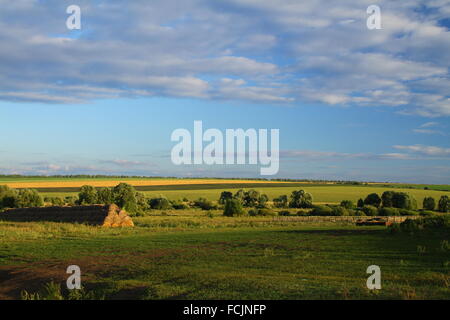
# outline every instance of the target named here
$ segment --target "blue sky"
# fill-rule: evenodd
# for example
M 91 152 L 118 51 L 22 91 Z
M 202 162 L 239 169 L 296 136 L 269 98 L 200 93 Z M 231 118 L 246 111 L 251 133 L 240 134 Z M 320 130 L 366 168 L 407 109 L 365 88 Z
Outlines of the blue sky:
M 233 0 L 139 1 L 0 1 L 0 174 L 114 174 L 178 176 L 259 177 L 259 166 L 175 166 L 170 161 L 171 133 L 178 128 L 193 129 L 193 120 L 202 120 L 204 128 L 255 128 L 280 129 L 280 171 L 276 177 L 429 183 L 448 183 L 450 179 L 450 93 L 449 68 L 450 60 L 450 1 L 380 1 L 382 30 L 368 30 L 366 9 L 373 1 L 280 1 Z M 82 14 L 81 32 L 67 30 L 65 8 L 72 4 L 80 5 Z

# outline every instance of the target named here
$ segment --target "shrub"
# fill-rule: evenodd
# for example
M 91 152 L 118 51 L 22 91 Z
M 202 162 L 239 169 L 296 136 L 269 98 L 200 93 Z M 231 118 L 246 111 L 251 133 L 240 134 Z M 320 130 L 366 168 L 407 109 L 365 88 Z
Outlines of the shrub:
M 12 208 L 16 207 L 16 205 L 17 191 L 5 185 L 0 185 L 0 209 L 7 208 Z
M 435 210 L 436 206 L 436 203 L 434 198 L 432 197 L 425 197 L 423 201 L 423 208 L 424 210 L 428 210 L 432 211 Z
M 374 193 L 371 193 L 366 197 L 364 201 L 364 205 L 369 206 L 379 207 L 381 203 L 381 199 L 378 194 Z
M 277 214 L 280 216 L 289 216 L 291 215 L 289 211 L 285 210 L 281 211 Z
M 277 208 L 287 208 L 288 206 L 288 199 L 287 195 L 282 195 L 278 197 L 273 199 L 274 206 Z
M 344 207 L 340 206 L 333 206 L 332 209 L 332 216 L 348 216 L 349 214 L 348 210 Z
M 320 205 L 316 206 L 315 206 L 311 212 L 310 215 L 315 216 L 331 216 L 333 212 L 332 208 L 328 206 Z
M 419 215 L 419 212 L 417 211 L 404 209 L 400 209 L 399 211 L 401 216 L 414 216 Z
M 211 201 L 205 198 L 200 198 L 194 201 L 194 206 L 202 209 L 203 210 L 212 210 L 217 209 L 217 205 L 216 205 Z
M 78 201 L 78 198 L 75 196 L 66 196 L 64 199 L 65 204 L 66 204 L 70 206 L 76 205 Z
M 48 203 L 53 206 L 63 206 L 65 203 L 63 199 L 59 197 L 45 197 L 44 200 L 45 203 Z
M 378 214 L 378 208 L 374 206 L 368 205 L 367 205 L 362 208 L 362 209 L 365 214 L 365 215 L 370 216 L 377 216 Z
M 230 199 L 225 202 L 224 212 L 224 216 L 230 216 L 228 217 L 236 216 L 240 216 L 245 214 L 245 211 L 243 210 L 241 202 L 237 199 Z
M 267 208 L 261 208 L 257 210 L 257 215 L 260 216 L 276 216 L 277 214 L 277 212 L 271 209 Z
M 423 210 L 419 212 L 420 216 L 425 217 L 436 216 L 436 213 L 433 211 Z
M 443 196 L 442 195 L 438 203 L 438 211 L 443 212 L 445 213 L 450 212 L 450 200 L 448 196 L 446 195 Z
M 299 190 L 297 191 L 293 191 L 291 194 L 290 198 L 289 207 L 294 208 L 311 208 L 313 199 L 311 194 L 306 192 L 303 190 Z
M 17 196 L 16 203 L 16 207 L 20 208 L 31 207 L 40 207 L 44 205 L 43 200 L 42 198 L 36 190 L 32 189 L 23 189 L 21 190 L 20 190 Z
M 161 196 L 157 198 L 153 198 L 148 201 L 149 205 L 150 205 L 151 209 L 162 210 L 166 210 L 171 208 L 171 205 L 168 199 L 162 196 Z
M 399 210 L 397 208 L 387 207 L 383 207 L 379 209 L 378 215 L 383 216 L 399 216 L 400 214 Z
M 355 209 L 353 212 L 353 215 L 356 216 L 364 216 L 366 215 L 362 209 L 361 208 L 357 208 L 359 209 Z
M 143 193 L 139 192 L 136 192 L 135 196 L 138 209 L 139 212 L 141 213 L 146 211 L 150 209 L 150 204 L 149 206 L 148 200 Z
M 297 216 L 308 216 L 310 215 L 310 211 L 308 210 L 300 210 L 297 212 Z
M 355 207 L 353 202 L 350 200 L 343 200 L 342 202 L 341 200 L 340 206 L 345 208 L 348 209 L 353 209 Z
M 97 199 L 99 204 L 104 204 L 106 205 L 114 203 L 114 197 L 113 192 L 111 188 L 98 188 L 97 191 Z
M 447 232 L 450 231 L 450 216 L 446 215 L 441 215 L 437 216 L 426 217 L 417 219 L 408 219 L 403 222 L 399 225 L 400 230 L 404 232 L 411 233 L 415 233 L 423 231 L 443 231 Z
M 94 204 L 98 203 L 98 198 L 97 191 L 93 186 L 87 185 L 83 185 L 79 193 L 78 197 L 78 201 L 80 205 L 85 205 Z
M 179 210 L 184 210 L 189 208 L 189 205 L 187 203 L 180 201 L 172 201 L 171 204 L 174 209 Z

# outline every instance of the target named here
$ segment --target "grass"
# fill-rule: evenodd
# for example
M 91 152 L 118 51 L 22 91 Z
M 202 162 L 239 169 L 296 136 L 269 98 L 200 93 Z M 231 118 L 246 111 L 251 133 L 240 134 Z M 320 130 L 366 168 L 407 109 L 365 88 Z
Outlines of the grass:
M 82 283 L 86 290 L 107 299 L 356 299 L 450 299 L 449 283 L 450 255 L 448 249 L 448 235 L 437 234 L 415 237 L 404 234 L 389 235 L 383 227 L 356 227 L 352 225 L 327 224 L 323 225 L 293 222 L 277 222 L 257 217 L 231 218 L 224 217 L 215 212 L 212 218 L 197 209 L 175 215 L 158 212 L 152 216 L 134 218 L 136 227 L 125 229 L 105 229 L 83 225 L 56 223 L 20 223 L 0 222 L 0 235 L 2 242 L 0 249 L 0 298 L 19 298 L 22 291 L 37 292 L 51 281 L 63 284 L 67 276 L 65 272 L 68 265 L 78 264 L 82 271 Z M 382 272 L 382 290 L 374 292 L 366 289 L 367 267 L 373 264 L 380 265 Z

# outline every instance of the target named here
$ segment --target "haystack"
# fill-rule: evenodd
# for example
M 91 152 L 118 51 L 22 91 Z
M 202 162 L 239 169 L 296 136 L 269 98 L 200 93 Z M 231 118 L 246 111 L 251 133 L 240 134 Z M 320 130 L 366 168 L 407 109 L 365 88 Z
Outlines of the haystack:
M 97 225 L 105 227 L 123 227 L 134 226 L 132 219 L 128 215 L 125 211 L 120 209 L 117 205 L 114 204 L 110 205 L 97 205 L 83 206 L 61 207 L 46 207 L 30 208 L 10 209 L 0 214 L 0 220 L 22 222 L 31 222 L 40 221 L 57 222 L 83 223 L 91 225 Z

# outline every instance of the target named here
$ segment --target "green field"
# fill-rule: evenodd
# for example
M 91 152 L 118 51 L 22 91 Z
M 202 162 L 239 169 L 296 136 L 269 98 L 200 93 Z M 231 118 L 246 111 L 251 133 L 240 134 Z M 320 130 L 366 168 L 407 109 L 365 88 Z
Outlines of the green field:
M 404 234 L 389 235 L 384 227 L 359 227 L 335 224 L 318 225 L 293 222 L 276 222 L 261 218 L 224 218 L 217 212 L 210 218 L 201 211 L 191 210 L 176 216 L 156 214 L 148 217 L 135 218 L 136 227 L 127 229 L 103 229 L 83 225 L 48 223 L 20 223 L 0 222 L 0 235 L 2 242 L 0 249 L 0 299 L 20 298 L 20 291 L 37 292 L 48 282 L 65 283 L 67 266 L 74 264 L 81 266 L 83 286 L 98 297 L 109 299 L 450 299 L 450 253 L 442 249 L 444 236 L 439 234 L 415 237 Z M 382 290 L 370 291 L 366 288 L 367 267 L 374 264 L 380 266 L 382 271 Z M 426 248 L 424 252 L 418 250 L 418 246 Z
M 79 265 L 82 271 L 82 282 L 85 289 L 97 298 L 112 299 L 450 299 L 450 267 L 449 234 L 390 234 L 385 227 L 357 227 L 349 223 L 303 222 L 276 217 L 224 217 L 219 210 L 205 212 L 200 209 L 149 211 L 145 217 L 134 217 L 135 228 L 110 229 L 77 224 L 41 222 L 0 222 L 0 299 L 20 299 L 23 289 L 30 293 L 40 292 L 45 285 L 52 281 L 63 285 L 67 277 L 66 268 L 70 265 Z M 416 197 L 420 207 L 425 196 L 432 196 L 436 199 L 450 192 L 420 188 L 415 186 L 353 185 L 308 184 L 299 182 L 288 185 L 271 184 L 245 185 L 246 189 L 253 188 L 268 195 L 270 199 L 300 189 L 312 193 L 315 203 L 337 203 L 345 199 L 356 201 L 374 192 L 380 195 L 391 188 L 410 193 Z M 223 190 L 236 191 L 244 186 L 239 183 L 216 183 L 212 185 L 199 184 L 183 185 L 139 186 L 135 188 L 150 197 L 164 195 L 171 199 L 187 198 L 191 200 L 203 197 L 216 201 Z M 366 288 L 366 268 L 371 265 L 379 265 L 382 271 L 382 289 L 374 291 Z M 78 193 L 52 187 L 50 183 L 62 181 L 40 179 L 50 184 L 51 192 L 44 192 L 42 196 L 66 196 Z
M 294 190 L 303 189 L 313 195 L 314 202 L 319 203 L 328 203 L 332 204 L 339 203 L 343 200 L 351 200 L 356 203 L 359 198 L 364 198 L 371 193 L 377 193 L 381 196 L 383 192 L 393 188 L 368 186 L 334 185 L 317 185 L 295 184 L 295 186 L 285 187 L 280 186 L 274 187 L 262 187 L 258 185 L 249 185 L 246 189 L 252 188 L 268 195 L 270 199 L 277 197 L 284 194 L 289 195 Z M 141 191 L 148 197 L 155 197 L 161 194 L 172 200 L 180 199 L 184 197 L 193 200 L 203 197 L 212 200 L 218 200 L 221 192 L 225 190 L 235 192 L 242 186 L 240 184 L 238 188 L 231 184 L 226 185 L 219 185 L 217 189 L 215 188 L 204 189 L 204 186 L 199 186 L 195 188 L 187 186 L 154 186 L 152 191 Z M 437 200 L 443 195 L 450 195 L 450 192 L 444 191 L 418 189 L 396 188 L 393 190 L 406 192 L 411 194 L 416 197 L 420 209 L 422 205 L 423 198 L 429 196 L 433 197 Z M 78 194 L 75 192 L 43 192 L 43 196 L 59 196 L 61 197 Z M 149 189 L 149 187 L 137 187 L 136 190 L 144 190 Z

